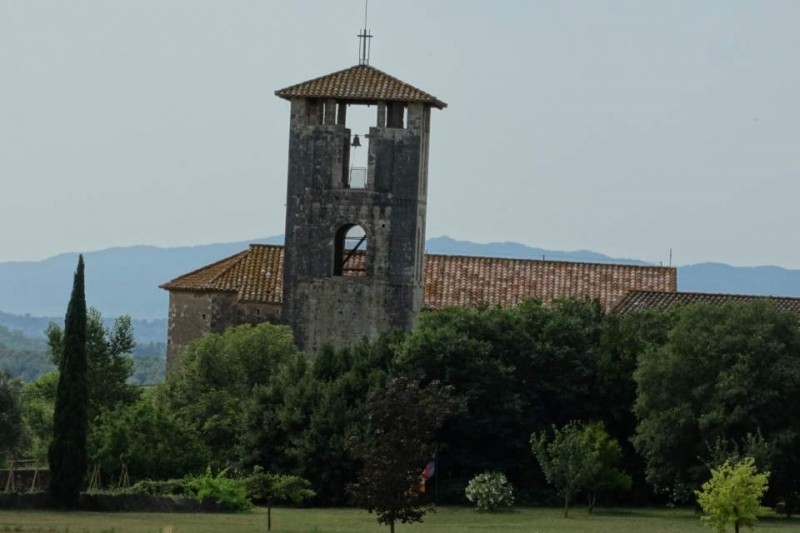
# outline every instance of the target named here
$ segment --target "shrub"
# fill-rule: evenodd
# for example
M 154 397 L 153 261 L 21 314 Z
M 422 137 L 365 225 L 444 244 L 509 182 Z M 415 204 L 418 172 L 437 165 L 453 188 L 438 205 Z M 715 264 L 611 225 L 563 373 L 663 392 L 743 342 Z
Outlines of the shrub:
M 226 477 L 227 470 L 223 470 L 216 476 L 212 475 L 210 467 L 208 467 L 205 474 L 186 478 L 187 494 L 201 502 L 207 499 L 211 499 L 231 511 L 236 512 L 243 512 L 252 508 L 252 503 L 248 497 L 247 490 L 241 481 Z
M 485 472 L 474 477 L 468 484 L 465 492 L 468 500 L 475 503 L 479 511 L 493 511 L 500 507 L 507 507 L 512 505 L 514 500 L 513 495 L 513 489 L 503 473 L 497 472 Z
M 174 479 L 159 481 L 146 479 L 138 482 L 122 491 L 123 494 L 139 494 L 159 496 L 179 496 L 187 493 L 186 479 Z

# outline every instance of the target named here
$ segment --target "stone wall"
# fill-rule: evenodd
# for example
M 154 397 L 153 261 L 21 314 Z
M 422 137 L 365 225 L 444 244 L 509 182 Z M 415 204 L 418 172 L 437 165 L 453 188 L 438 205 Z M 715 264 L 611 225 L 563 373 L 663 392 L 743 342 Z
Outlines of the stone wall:
M 350 132 L 342 123 L 331 123 L 340 113 L 326 112 L 323 125 L 318 119 L 317 102 L 296 98 L 292 103 L 290 136 L 283 294 L 283 321 L 291 326 L 298 346 L 312 353 L 324 342 L 343 346 L 363 336 L 374 337 L 381 330 L 413 328 L 422 303 L 422 274 L 427 184 L 427 157 L 430 108 L 421 104 L 379 103 L 377 123 L 369 132 L 367 183 L 363 189 L 349 188 L 346 178 Z M 355 225 L 362 229 L 366 238 L 363 271 L 357 276 L 341 272 L 343 233 Z M 326 101 L 325 110 L 333 109 L 332 103 Z M 402 122 L 407 107 L 407 124 Z
M 273 304 L 247 303 L 239 302 L 236 292 L 212 292 L 170 291 L 170 298 L 167 355 L 167 365 L 166 370 L 168 374 L 176 366 L 180 355 L 191 342 L 209 333 L 222 333 L 229 327 L 244 324 L 257 324 L 265 322 L 279 322 L 282 306 Z

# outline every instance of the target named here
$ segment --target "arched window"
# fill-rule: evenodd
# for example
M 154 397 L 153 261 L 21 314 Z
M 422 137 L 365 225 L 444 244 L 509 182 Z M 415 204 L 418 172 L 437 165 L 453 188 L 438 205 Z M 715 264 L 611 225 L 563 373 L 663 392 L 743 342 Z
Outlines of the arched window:
M 334 275 L 340 276 L 361 277 L 366 276 L 367 270 L 367 260 L 366 256 L 367 244 L 367 237 L 364 229 L 360 226 L 352 224 L 348 224 L 340 228 L 337 232 L 335 238 Z

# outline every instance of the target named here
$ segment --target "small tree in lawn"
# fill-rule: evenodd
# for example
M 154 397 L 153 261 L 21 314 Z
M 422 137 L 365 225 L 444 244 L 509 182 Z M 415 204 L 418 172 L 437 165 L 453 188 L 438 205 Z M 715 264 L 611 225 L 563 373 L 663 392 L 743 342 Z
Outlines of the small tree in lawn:
M 258 501 L 264 501 L 267 505 L 267 529 L 271 532 L 271 509 L 274 502 L 291 501 L 295 503 L 299 503 L 316 495 L 308 481 L 297 476 L 266 473 L 261 466 L 256 466 L 252 475 L 245 479 L 245 486 L 251 498 Z
M 53 438 L 48 455 L 51 474 L 50 491 L 53 503 L 58 507 L 73 508 L 77 506 L 82 482 L 85 471 L 87 450 L 86 446 L 88 421 L 87 416 L 88 396 L 86 342 L 86 329 L 87 315 L 84 288 L 84 261 L 80 255 L 65 321 L 63 344 L 63 351 L 59 364 L 59 379 L 53 417 Z
M 391 381 L 385 388 L 376 390 L 370 395 L 367 408 L 369 427 L 367 434 L 363 438 L 351 441 L 351 449 L 363 465 L 355 483 L 349 487 L 356 503 L 371 512 L 375 512 L 379 523 L 388 525 L 392 533 L 396 522 L 407 523 L 422 521 L 422 517 L 430 508 L 423 504 L 420 488 L 421 474 L 430 455 L 435 433 L 452 411 L 454 404 L 450 397 L 450 391 L 435 381 L 424 387 L 416 380 L 400 376 Z
M 599 452 L 593 445 L 577 422 L 571 422 L 560 429 L 552 428 L 553 438 L 549 441 L 547 432 L 535 433 L 531 437 L 531 446 L 548 482 L 554 486 L 558 494 L 564 498 L 564 518 L 568 517 L 569 505 L 577 493 L 586 486 L 588 482 L 596 476 L 600 469 Z
M 719 533 L 723 533 L 729 526 L 733 526 L 736 533 L 740 532 L 740 526 L 752 527 L 760 516 L 766 515 L 770 511 L 759 504 L 768 486 L 769 472 L 758 473 L 753 457 L 747 457 L 738 462 L 729 460 L 710 472 L 713 477 L 702 485 L 702 490 L 695 493 L 704 514 L 703 519 Z
M 622 461 L 622 453 L 619 443 L 608 434 L 601 423 L 593 423 L 585 426 L 582 431 L 584 437 L 597 453 L 598 464 L 593 475 L 586 480 L 585 487 L 587 494 L 589 512 L 592 513 L 597 501 L 597 494 L 601 492 L 621 490 L 629 490 L 632 483 L 631 477 L 617 467 Z

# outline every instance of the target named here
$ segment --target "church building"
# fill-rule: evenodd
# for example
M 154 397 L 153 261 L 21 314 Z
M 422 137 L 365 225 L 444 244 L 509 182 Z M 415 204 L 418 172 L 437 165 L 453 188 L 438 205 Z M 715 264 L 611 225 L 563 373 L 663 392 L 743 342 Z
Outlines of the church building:
M 167 368 L 173 368 L 184 348 L 196 338 L 239 324 L 269 321 L 289 324 L 299 347 L 312 354 L 323 342 L 342 346 L 389 329 L 412 330 L 422 308 L 486 305 L 512 306 L 532 297 L 545 301 L 571 296 L 595 298 L 608 310 L 632 290 L 675 292 L 677 271 L 670 267 L 640 266 L 434 255 L 424 254 L 428 175 L 428 163 L 432 113 L 447 107 L 440 99 L 367 64 L 363 57 L 358 65 L 279 90 L 274 94 L 291 102 L 285 236 L 285 246 L 250 245 L 250 249 L 179 277 L 160 286 L 170 292 Z M 348 108 L 366 105 L 376 113 L 365 139 L 368 156 L 366 169 L 350 165 L 351 151 L 363 141 L 348 128 Z

